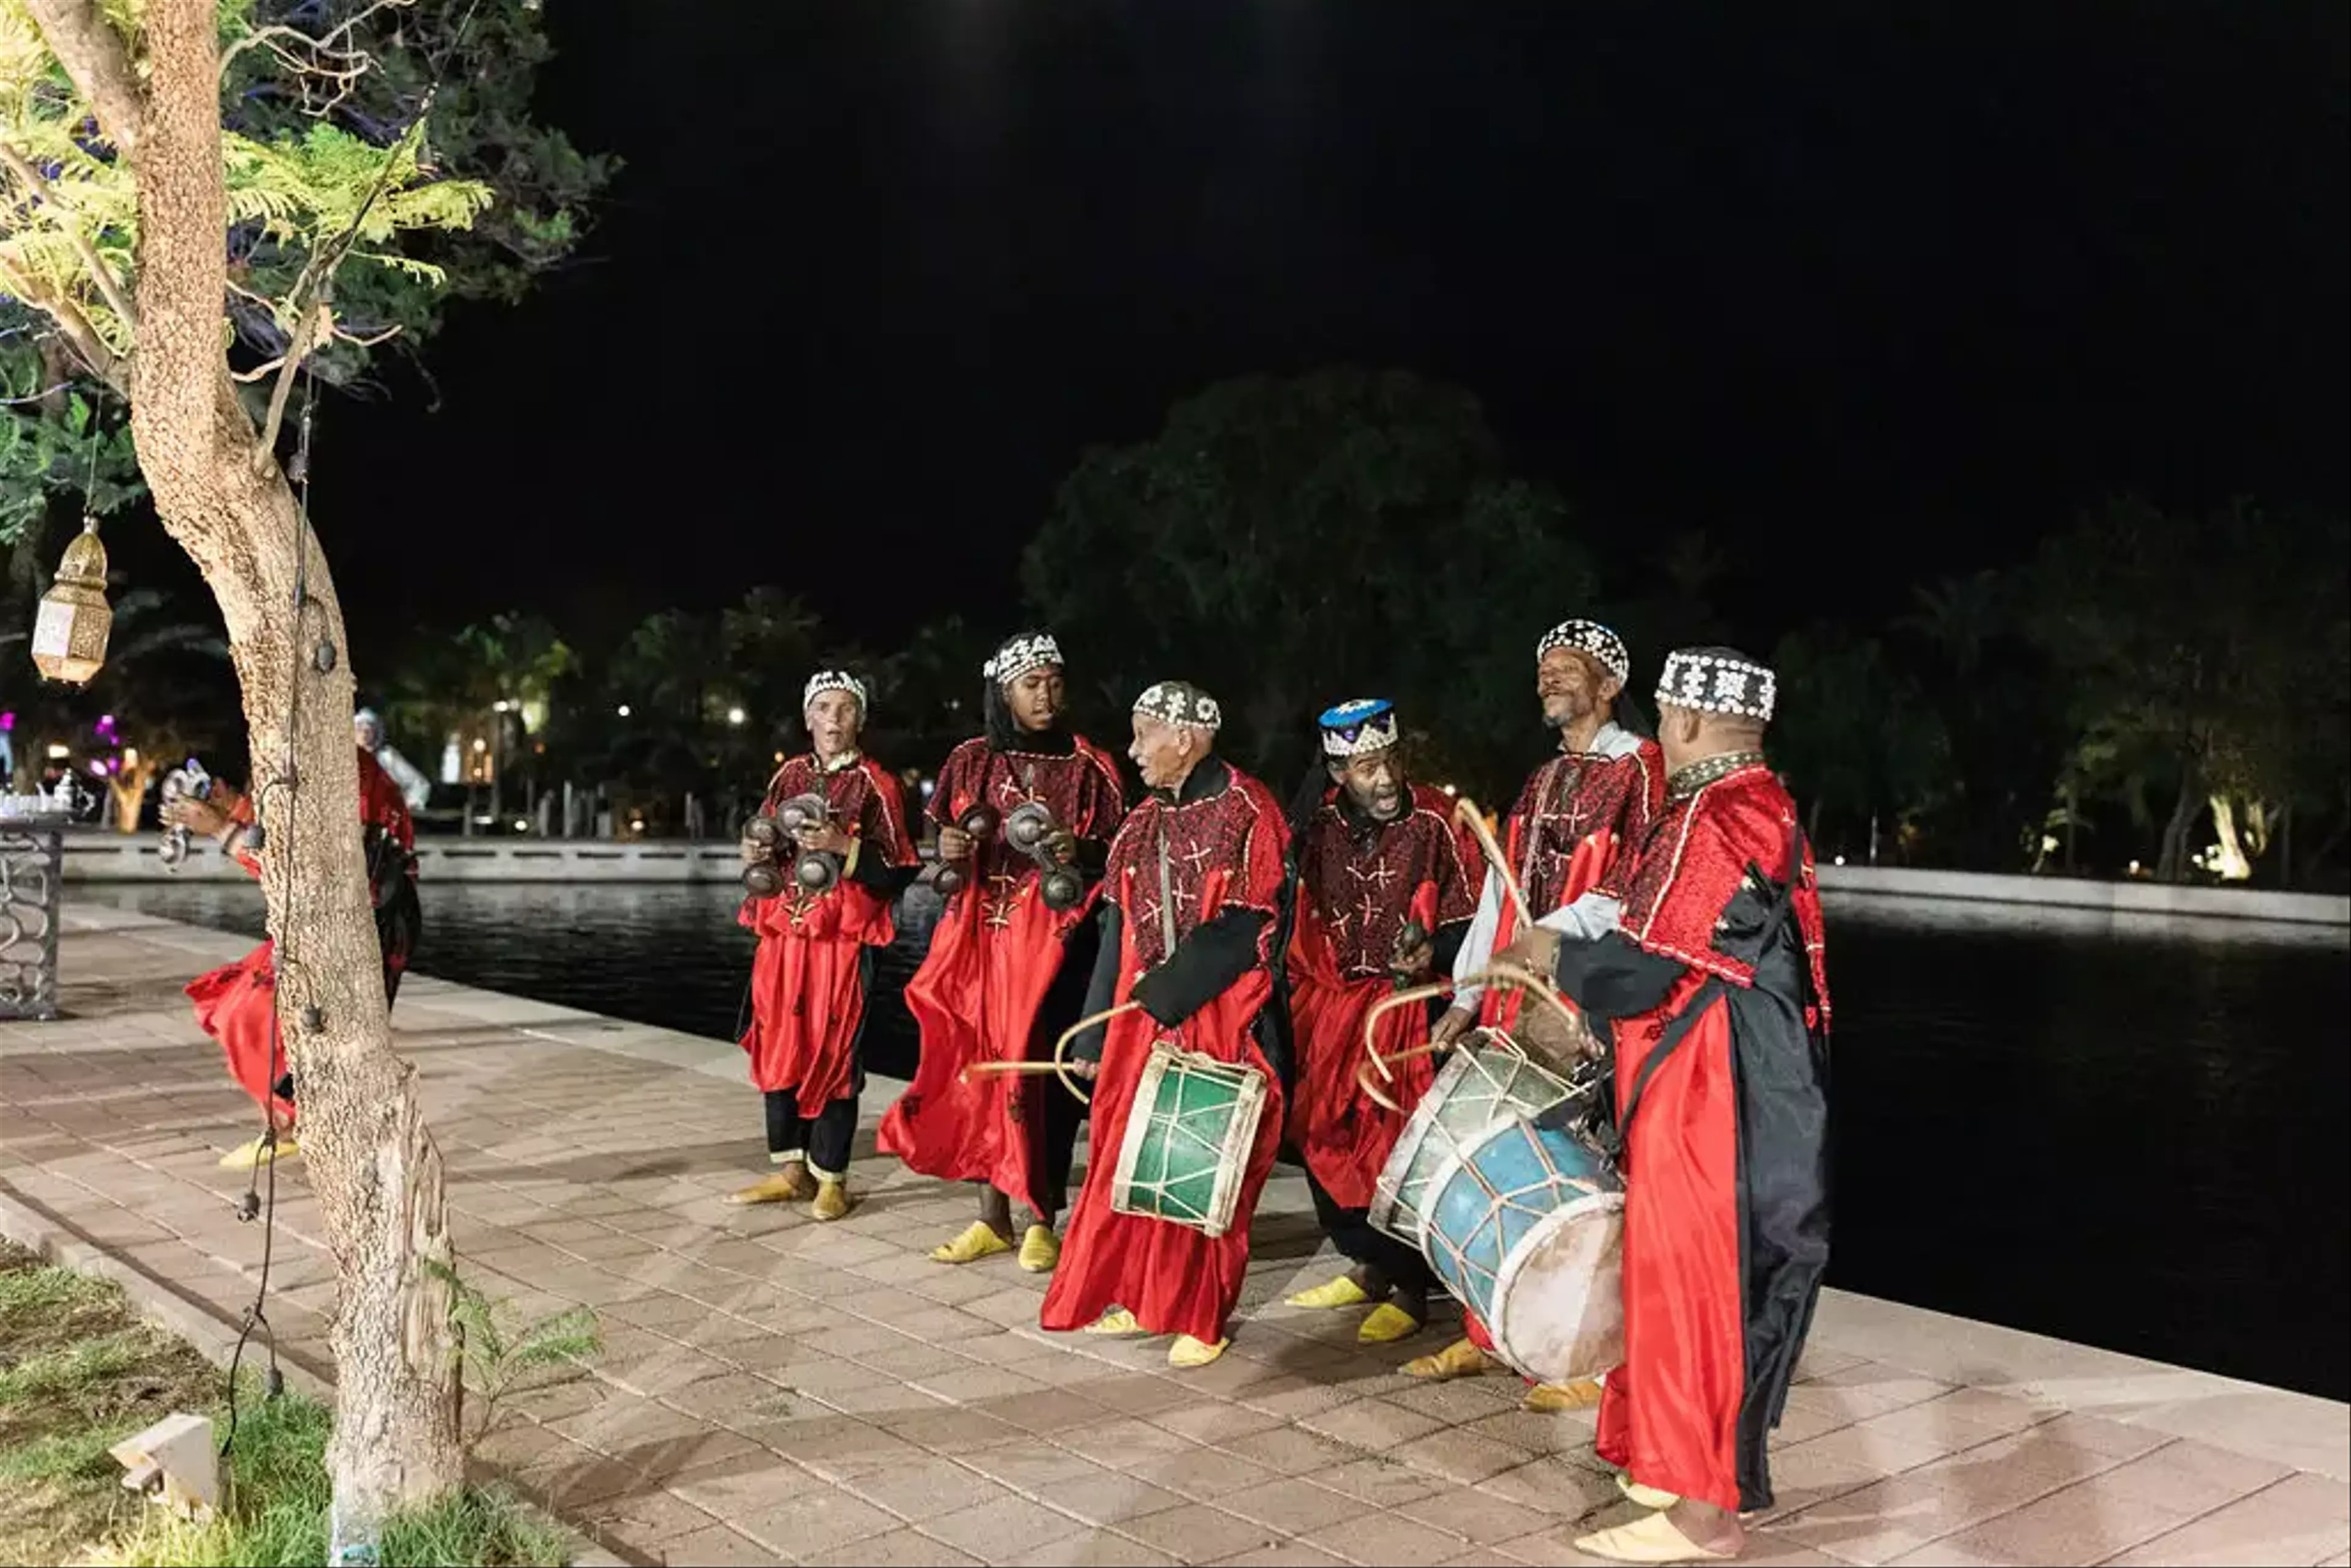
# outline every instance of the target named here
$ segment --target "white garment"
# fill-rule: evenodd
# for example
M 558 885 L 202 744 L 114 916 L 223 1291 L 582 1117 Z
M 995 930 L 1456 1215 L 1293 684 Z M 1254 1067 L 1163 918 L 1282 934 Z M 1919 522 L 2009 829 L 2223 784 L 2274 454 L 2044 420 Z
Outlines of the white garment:
M 375 759 L 400 789 L 411 810 L 423 810 L 429 802 L 431 785 L 425 776 L 387 742 L 374 751 Z

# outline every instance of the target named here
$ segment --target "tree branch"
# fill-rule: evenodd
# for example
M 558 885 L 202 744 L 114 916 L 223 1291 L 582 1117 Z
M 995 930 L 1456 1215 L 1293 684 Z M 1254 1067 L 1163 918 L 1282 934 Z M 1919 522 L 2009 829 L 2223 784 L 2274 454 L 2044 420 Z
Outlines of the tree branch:
M 95 113 L 102 131 L 119 152 L 127 156 L 134 150 L 143 126 L 142 99 L 124 41 L 107 23 L 96 0 L 25 0 L 25 5 L 62 68 Z
M 120 395 L 129 396 L 131 360 L 113 351 L 73 300 L 23 275 L 4 257 L 0 257 L 0 285 L 22 302 L 48 316 L 89 371 Z
M 135 335 L 137 320 L 135 307 L 78 221 L 72 208 L 61 200 L 34 165 L 11 143 L 0 139 L 0 161 L 52 214 L 68 234 L 92 277 L 98 289 L 129 331 Z
M 275 444 L 293 387 L 293 377 L 305 356 L 323 334 L 332 333 L 331 307 L 322 299 L 300 319 L 282 361 L 253 458 L 256 473 L 266 472 L 267 465 L 275 460 Z

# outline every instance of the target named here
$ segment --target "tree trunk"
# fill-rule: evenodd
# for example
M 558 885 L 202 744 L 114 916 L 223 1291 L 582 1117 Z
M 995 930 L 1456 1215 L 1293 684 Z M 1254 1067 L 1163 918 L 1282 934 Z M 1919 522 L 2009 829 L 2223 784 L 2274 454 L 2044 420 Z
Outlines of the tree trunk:
M 2183 772 L 2179 794 L 2162 836 L 2156 875 L 2159 882 L 2177 883 L 2184 881 L 2187 867 L 2186 837 L 2203 798 L 2198 787 L 2199 769 L 2192 759 L 2182 758 Z
M 385 1511 L 444 1493 L 462 1480 L 462 1458 L 452 1420 L 456 1374 L 447 1287 L 427 1266 L 450 1260 L 441 1159 L 421 1116 L 412 1068 L 392 1051 L 377 938 L 363 873 L 352 716 L 354 686 L 338 601 L 321 549 L 301 538 L 292 490 L 237 400 L 223 353 L 225 218 L 214 0 L 152 0 L 143 14 L 150 74 L 134 155 L 141 235 L 132 427 L 141 468 L 165 527 L 193 559 L 220 604 L 239 675 L 254 769 L 249 787 L 266 834 L 261 858 L 270 930 L 277 944 L 278 1011 L 298 1096 L 301 1139 L 338 1273 L 339 1299 L 330 1335 L 338 1367 L 338 1414 L 327 1460 L 334 1486 L 334 1551 L 371 1543 Z M 294 604 L 304 554 L 308 600 Z

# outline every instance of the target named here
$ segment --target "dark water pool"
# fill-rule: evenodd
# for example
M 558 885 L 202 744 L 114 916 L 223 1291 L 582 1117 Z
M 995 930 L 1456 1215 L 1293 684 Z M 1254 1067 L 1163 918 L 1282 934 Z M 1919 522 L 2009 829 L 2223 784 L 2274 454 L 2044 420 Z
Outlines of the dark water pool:
M 2351 1396 L 2345 1333 L 2351 1229 L 2341 1163 L 2351 1134 L 2351 949 L 2342 933 L 2222 921 L 2116 923 L 2065 912 L 1857 897 L 1831 904 L 1838 1194 L 1834 1282 L 1855 1291 L 2335 1398 Z M 736 1034 L 751 946 L 723 887 L 546 886 L 428 887 L 422 972 L 705 1035 Z M 187 883 L 82 890 L 83 895 L 192 923 L 258 933 L 261 904 L 249 886 Z M 905 1076 L 914 1059 L 912 1026 L 895 995 L 883 1000 L 871 1042 L 875 1071 Z M 910 968 L 931 912 L 917 904 L 884 973 Z

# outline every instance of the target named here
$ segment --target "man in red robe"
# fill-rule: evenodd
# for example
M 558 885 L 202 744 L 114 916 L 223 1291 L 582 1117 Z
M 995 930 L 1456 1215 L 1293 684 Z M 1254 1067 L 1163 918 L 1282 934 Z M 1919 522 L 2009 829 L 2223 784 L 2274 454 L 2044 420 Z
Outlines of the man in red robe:
M 813 794 L 824 803 L 821 819 L 803 825 L 781 852 L 784 889 L 772 896 L 746 898 L 738 920 L 759 936 L 751 980 L 752 1024 L 743 1039 L 753 1082 L 764 1093 L 770 1176 L 730 1196 L 737 1205 L 814 1198 L 811 1213 L 819 1221 L 841 1218 L 852 1205 L 846 1176 L 863 1078 L 861 1046 L 874 951 L 893 940 L 893 904 L 917 866 L 897 779 L 859 748 L 868 705 L 864 685 L 846 671 L 822 671 L 807 682 L 802 712 L 813 749 L 785 762 L 771 779 L 760 814 L 772 819 L 785 802 Z M 795 874 L 791 862 L 803 853 L 830 857 L 827 883 L 811 887 Z M 766 858 L 768 852 L 747 831 L 741 850 L 747 863 Z
M 1625 1363 L 1607 1378 L 1596 1444 L 1634 1500 L 1657 1511 L 1574 1542 L 1587 1554 L 1639 1563 L 1733 1555 L 1744 1542 L 1738 1515 L 1771 1505 L 1765 1439 L 1779 1421 L 1828 1258 L 1827 1116 L 1829 1005 L 1821 914 L 1811 856 L 1793 803 L 1761 750 L 1777 690 L 1772 672 L 1729 648 L 1677 651 L 1667 662 L 1658 692 L 1668 797 L 1641 849 L 1599 894 L 1622 902 L 1609 930 L 1593 938 L 1534 933 L 1513 955 L 1551 970 L 1614 1051 L 1615 1137 L 1627 1194 L 1622 1253 Z
M 1332 707 L 1320 719 L 1322 787 L 1296 829 L 1297 904 L 1290 970 L 1295 1076 L 1288 1119 L 1288 1139 L 1305 1163 L 1310 1193 L 1325 1232 L 1355 1267 L 1343 1276 L 1288 1298 L 1290 1305 L 1328 1309 L 1377 1302 L 1357 1329 L 1362 1343 L 1391 1343 L 1417 1331 L 1426 1320 L 1430 1271 L 1416 1249 L 1373 1228 L 1366 1219 L 1380 1172 L 1434 1073 L 1426 1054 L 1399 1063 L 1385 1091 L 1401 1110 L 1384 1108 L 1361 1091 L 1365 1021 L 1375 1003 L 1449 967 L 1474 914 L 1474 894 L 1461 834 L 1452 824 L 1453 800 L 1433 788 L 1408 782 L 1393 704 L 1364 698 Z M 1380 1048 L 1392 1054 L 1422 1044 L 1428 1037 L 1429 1013 L 1413 1007 L 1382 1014 Z
M 1578 904 L 1641 839 L 1663 799 L 1665 768 L 1658 745 L 1619 724 L 1615 713 L 1630 673 L 1629 650 L 1616 632 L 1594 621 L 1573 619 L 1552 629 L 1538 643 L 1538 689 L 1544 722 L 1560 735 L 1560 752 L 1532 773 L 1507 819 L 1502 847 L 1529 905 L 1542 925 L 1556 932 L 1583 932 L 1587 925 Z M 1519 936 L 1516 912 L 1489 868 L 1475 920 L 1451 970 L 1458 979 L 1476 976 Z M 1449 1044 L 1478 1024 L 1508 1030 L 1516 1025 L 1520 997 L 1464 987 L 1432 1036 Z M 1465 1337 L 1440 1353 L 1408 1363 L 1404 1371 L 1414 1376 L 1447 1378 L 1477 1374 L 1498 1365 L 1489 1334 L 1473 1314 L 1465 1317 Z M 1601 1396 L 1596 1382 L 1533 1387 L 1526 1399 L 1530 1409 L 1553 1410 L 1588 1406 Z
M 275 942 L 266 941 L 243 959 L 199 977 L 186 988 L 200 1026 L 224 1047 L 231 1074 L 269 1117 L 269 1130 L 222 1157 L 222 1168 L 249 1169 L 300 1152 L 292 1134 L 295 1112 L 293 1079 L 286 1061 L 276 1008 Z M 387 1006 L 392 1002 L 421 930 L 421 907 L 414 890 L 413 823 L 400 789 L 364 748 L 355 748 L 367 866 L 378 930 Z M 160 814 L 164 824 L 214 838 L 252 877 L 260 878 L 253 799 L 220 780 L 203 797 L 185 794 L 165 803 Z
M 1062 653 L 1050 634 L 1032 632 L 1008 640 L 983 668 L 985 733 L 956 747 L 939 773 L 927 809 L 938 827 L 938 857 L 963 883 L 947 899 L 925 959 L 906 988 L 906 1001 L 922 1031 L 921 1057 L 913 1083 L 883 1120 L 877 1145 L 924 1175 L 979 1184 L 980 1218 L 930 1255 L 941 1263 L 962 1264 L 1012 1249 L 1015 1197 L 1034 1215 L 1019 1246 L 1019 1264 L 1033 1273 L 1051 1270 L 1060 1256 L 1053 1223 L 1063 1202 L 1082 1109 L 1056 1082 L 1011 1074 L 964 1074 L 973 1063 L 1035 1060 L 1081 1012 L 1096 953 L 1095 885 L 1124 810 L 1123 791 L 1112 757 L 1066 727 Z M 1008 843 L 1007 822 L 1030 802 L 1044 806 L 1057 832 L 1039 855 Z M 995 829 L 977 840 L 958 824 L 981 805 L 995 812 Z M 1085 879 L 1047 883 L 1048 861 Z M 1057 895 L 1082 885 L 1075 903 Z
M 1142 1005 L 1076 1041 L 1079 1072 L 1093 1078 L 1090 1159 L 1040 1319 L 1046 1329 L 1175 1335 L 1168 1360 L 1176 1367 L 1203 1366 L 1222 1354 L 1247 1264 L 1249 1223 L 1281 1139 L 1282 1109 L 1273 976 L 1285 892 L 1288 825 L 1268 789 L 1213 754 L 1221 713 L 1214 699 L 1185 682 L 1164 682 L 1149 687 L 1134 706 L 1130 754 L 1150 792 L 1115 835 L 1103 883 L 1102 945 L 1087 997 L 1088 1014 L 1131 1001 Z M 1160 1218 L 1113 1212 L 1118 1159 L 1148 1055 L 1158 1040 L 1265 1074 L 1263 1113 L 1244 1156 L 1231 1222 L 1219 1237 Z

